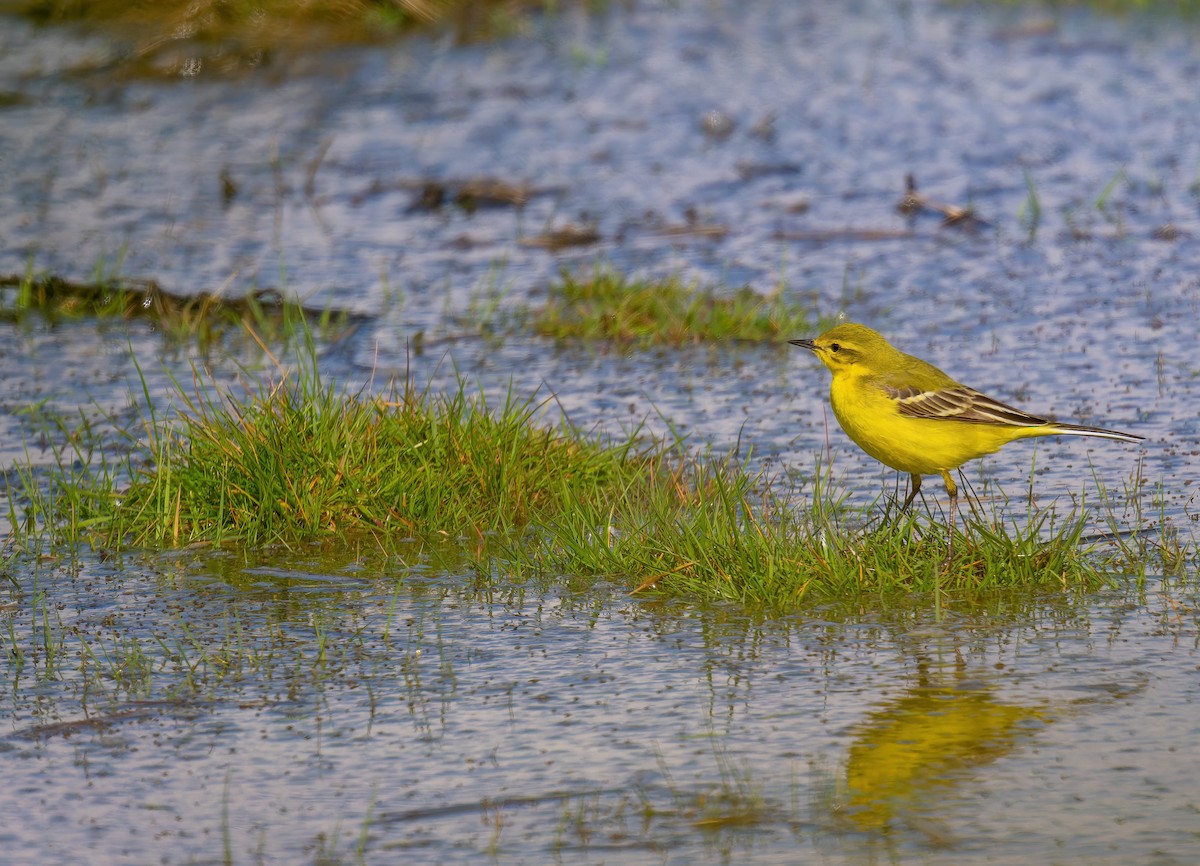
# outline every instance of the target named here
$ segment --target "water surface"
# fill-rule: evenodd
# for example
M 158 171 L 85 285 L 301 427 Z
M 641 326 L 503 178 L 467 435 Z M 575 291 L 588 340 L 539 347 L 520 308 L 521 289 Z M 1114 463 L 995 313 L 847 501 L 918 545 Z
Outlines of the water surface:
M 1052 854 L 1059 863 L 1191 862 L 1197 851 L 1195 722 L 1197 634 L 1194 594 L 1160 583 L 1086 598 L 998 599 L 934 620 L 925 602 L 864 610 L 811 610 L 771 622 L 734 610 L 640 603 L 603 587 L 580 593 L 529 586 L 472 591 L 470 575 L 276 552 L 257 563 L 218 553 L 37 568 L 38 586 L 58 603 L 47 619 L 61 647 L 54 679 L 33 647 L 45 622 L 36 602 L 3 614 L 27 656 L 5 682 L 4 776 L 21 814 L 0 836 L 14 862 L 187 863 L 219 861 L 228 849 L 234 862 L 349 862 L 415 858 L 415 862 L 858 863 L 891 858 L 936 863 L 1028 863 Z
M 869 500 L 894 479 L 847 443 L 825 408 L 826 374 L 807 355 L 751 345 L 639 353 L 531 339 L 507 318 L 538 302 L 559 270 L 607 263 L 637 276 L 678 274 L 717 286 L 780 290 L 829 316 L 845 312 L 991 395 L 1044 413 L 1146 435 L 1144 448 L 1080 440 L 1013 447 L 970 472 L 983 489 L 1046 505 L 1141 489 L 1145 511 L 1191 533 L 1195 508 L 1200 123 L 1195 96 L 1200 57 L 1192 21 L 920 3 L 704 3 L 625 7 L 597 17 L 568 12 L 519 38 L 466 48 L 436 37 L 330 54 L 237 80 L 123 81 L 102 72 L 114 50 L 102 39 L 5 20 L 0 44 L 0 116 L 0 272 L 39 268 L 82 279 L 103 268 L 193 293 L 270 286 L 372 318 L 348 340 L 322 349 L 322 375 L 368 394 L 403 376 L 451 389 L 460 374 L 497 401 L 510 388 L 601 432 L 640 422 L 683 430 L 698 448 L 741 449 L 788 478 L 832 457 L 836 479 Z M 1091 596 L 949 600 L 939 621 L 928 599 L 869 600 L 768 621 L 741 610 L 635 602 L 623 586 L 505 585 L 491 591 L 452 558 L 383 562 L 352 552 L 266 550 L 14 563 L 20 585 L 0 598 L 6 676 L 0 698 L 0 755 L 9 798 L 0 846 L 19 863 L 377 862 L 480 863 L 1195 863 L 1200 857 L 1196 794 L 1196 600 L 1192 589 L 1152 576 Z M 0 460 L 54 467 L 55 417 L 128 425 L 146 391 L 160 413 L 172 411 L 172 377 L 188 383 L 193 367 L 236 389 L 277 372 L 263 356 L 202 357 L 166 344 L 150 326 L 33 325 L 0 327 Z M 531 187 L 524 206 L 429 207 L 422 190 L 482 177 Z M 896 211 L 909 172 L 932 198 L 972 206 L 987 223 L 969 231 Z M 568 223 L 595 226 L 597 243 L 554 251 L 527 241 Z

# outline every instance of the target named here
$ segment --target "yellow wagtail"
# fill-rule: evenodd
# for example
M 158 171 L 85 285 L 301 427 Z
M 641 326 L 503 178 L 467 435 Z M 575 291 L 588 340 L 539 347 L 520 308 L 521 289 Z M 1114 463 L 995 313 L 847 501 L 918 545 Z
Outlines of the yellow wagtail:
M 832 372 L 830 399 L 837 421 L 850 438 L 868 454 L 888 466 L 911 475 L 911 489 L 901 508 L 906 510 L 920 490 L 922 475 L 941 474 L 951 501 L 951 542 L 958 487 L 949 473 L 966 462 L 984 456 L 1015 440 L 1051 435 L 1078 435 L 1137 442 L 1144 437 L 1095 427 L 1061 423 L 1035 416 L 990 398 L 962 384 L 925 361 L 897 350 L 875 331 L 860 324 L 847 323 L 836 326 L 815 339 L 791 340 L 791 344 L 810 349 Z

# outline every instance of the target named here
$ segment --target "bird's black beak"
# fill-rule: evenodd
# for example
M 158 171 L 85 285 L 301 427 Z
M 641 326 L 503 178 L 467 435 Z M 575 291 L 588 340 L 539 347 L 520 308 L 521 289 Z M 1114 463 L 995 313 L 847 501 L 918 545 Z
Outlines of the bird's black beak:
M 811 351 L 816 352 L 816 347 L 813 340 L 809 339 L 799 339 L 795 340 L 790 340 L 789 343 L 793 345 L 808 349 Z

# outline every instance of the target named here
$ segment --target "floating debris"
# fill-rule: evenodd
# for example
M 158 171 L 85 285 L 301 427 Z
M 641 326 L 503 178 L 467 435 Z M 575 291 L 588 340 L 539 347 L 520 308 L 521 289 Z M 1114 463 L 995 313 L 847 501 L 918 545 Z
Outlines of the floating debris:
M 555 250 L 575 246 L 582 246 L 597 243 L 602 237 L 594 225 L 587 225 L 577 226 L 573 224 L 567 224 L 562 227 L 530 238 L 523 238 L 520 242 L 522 246 Z
M 929 199 L 918 192 L 914 177 L 910 172 L 906 177 L 906 191 L 896 209 L 908 216 L 914 216 L 923 211 L 932 211 L 943 216 L 943 226 L 958 226 L 971 230 L 988 225 L 987 221 L 978 217 L 970 206 L 963 207 Z

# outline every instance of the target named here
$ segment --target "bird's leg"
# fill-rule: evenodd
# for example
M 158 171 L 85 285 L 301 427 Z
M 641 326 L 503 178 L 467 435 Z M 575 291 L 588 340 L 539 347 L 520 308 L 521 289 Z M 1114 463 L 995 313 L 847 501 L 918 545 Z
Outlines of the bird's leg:
M 957 485 L 947 470 L 943 470 L 940 474 L 944 482 L 946 490 L 950 498 L 950 520 L 947 551 L 946 557 L 943 563 L 943 568 L 949 567 L 953 549 L 953 538 L 955 530 L 958 492 Z
M 910 506 L 919 492 L 921 487 L 921 476 L 915 473 L 911 475 L 911 481 L 910 490 L 900 509 L 901 513 L 905 512 Z

